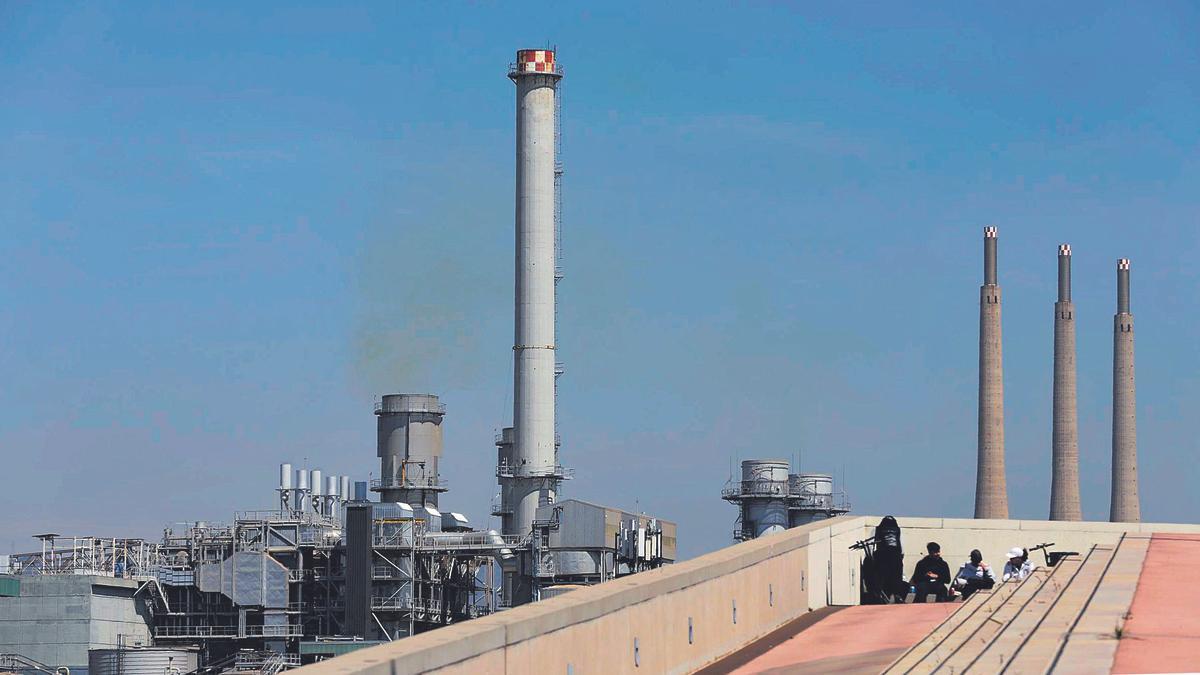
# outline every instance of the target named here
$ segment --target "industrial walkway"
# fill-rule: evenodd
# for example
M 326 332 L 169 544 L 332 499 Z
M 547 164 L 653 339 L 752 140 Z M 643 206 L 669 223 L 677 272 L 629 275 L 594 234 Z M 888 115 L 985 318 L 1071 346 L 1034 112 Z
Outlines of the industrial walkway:
M 1200 672 L 1200 587 L 1188 572 L 1200 558 L 1200 536 L 1183 534 L 1155 534 L 1151 540 L 1127 622 L 1125 622 L 1112 673 L 1167 673 Z
M 907 649 L 958 609 L 958 604 L 916 604 L 912 605 L 883 605 L 830 608 L 813 612 L 817 621 L 805 622 L 803 617 L 750 646 L 700 671 L 697 675 L 716 675 L 720 674 L 821 675 L 829 673 L 878 673 Z

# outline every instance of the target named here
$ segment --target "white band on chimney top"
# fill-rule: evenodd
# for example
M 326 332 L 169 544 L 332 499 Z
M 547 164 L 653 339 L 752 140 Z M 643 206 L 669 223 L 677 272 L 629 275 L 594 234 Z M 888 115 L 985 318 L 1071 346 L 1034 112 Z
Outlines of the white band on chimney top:
M 997 227 L 993 226 L 986 226 L 984 229 L 985 238 L 997 238 Z
M 1117 266 L 1119 270 L 1130 270 L 1130 259 L 1122 258 L 1117 261 Z
M 1069 243 L 1064 243 L 1059 245 L 1059 255 L 1063 256 L 1067 256 L 1071 255 L 1071 247 Z

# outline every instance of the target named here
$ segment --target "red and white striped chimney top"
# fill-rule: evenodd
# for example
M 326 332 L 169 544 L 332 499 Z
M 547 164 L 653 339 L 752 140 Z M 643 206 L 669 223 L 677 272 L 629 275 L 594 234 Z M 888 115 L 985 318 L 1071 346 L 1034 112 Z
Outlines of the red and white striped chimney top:
M 519 73 L 556 73 L 555 58 L 555 52 L 551 50 L 518 50 L 515 67 L 515 71 Z

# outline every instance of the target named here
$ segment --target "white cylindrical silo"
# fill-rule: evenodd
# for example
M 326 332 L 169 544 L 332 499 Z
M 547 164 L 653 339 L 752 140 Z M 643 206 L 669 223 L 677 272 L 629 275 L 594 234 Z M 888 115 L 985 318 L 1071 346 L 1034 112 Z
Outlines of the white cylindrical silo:
M 326 490 L 325 492 L 328 497 L 336 499 L 339 497 L 340 483 L 340 477 L 336 475 L 331 475 L 327 477 Z
M 322 481 L 322 472 L 319 470 L 311 470 L 311 478 L 312 494 L 314 497 L 319 496 L 323 496 L 324 492 L 324 485 Z
M 340 476 L 339 496 L 342 501 L 349 501 L 352 499 L 351 486 L 351 478 L 348 476 Z
M 296 473 L 296 489 L 301 490 L 308 490 L 310 486 L 310 474 L 308 469 L 299 469 Z
M 293 474 L 292 465 L 289 463 L 284 463 L 280 465 L 280 469 L 279 490 L 291 490 L 293 486 Z
M 556 94 L 561 75 L 552 50 L 520 50 L 510 76 L 517 88 L 516 160 L 515 259 L 514 427 L 513 529 L 505 534 L 529 533 L 537 505 L 554 501 L 557 484 L 555 430 L 555 246 Z

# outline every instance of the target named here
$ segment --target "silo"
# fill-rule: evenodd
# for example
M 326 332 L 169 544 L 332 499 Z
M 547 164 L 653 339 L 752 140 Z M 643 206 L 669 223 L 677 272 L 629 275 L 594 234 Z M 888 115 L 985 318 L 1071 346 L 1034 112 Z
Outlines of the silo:
M 742 500 L 742 529 L 744 534 L 753 538 L 788 529 L 788 508 L 787 501 L 789 481 L 789 463 L 785 460 L 771 459 L 773 460 L 745 460 L 741 463 L 742 473 L 741 490 Z
M 167 647 L 141 647 L 120 649 L 93 649 L 88 651 L 88 675 L 162 675 L 166 673 L 187 673 L 198 669 L 198 651 L 194 649 Z
M 439 493 L 445 490 L 439 478 L 438 466 L 443 450 L 442 422 L 445 414 L 445 407 L 433 394 L 389 394 L 376 404 L 377 426 L 377 453 L 380 458 L 381 476 L 372 489 L 379 491 L 383 502 L 403 502 L 418 505 L 428 504 L 437 506 Z

